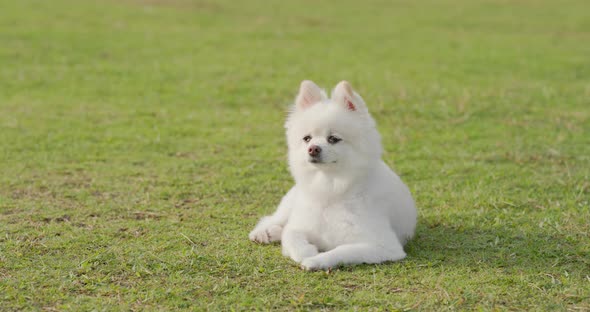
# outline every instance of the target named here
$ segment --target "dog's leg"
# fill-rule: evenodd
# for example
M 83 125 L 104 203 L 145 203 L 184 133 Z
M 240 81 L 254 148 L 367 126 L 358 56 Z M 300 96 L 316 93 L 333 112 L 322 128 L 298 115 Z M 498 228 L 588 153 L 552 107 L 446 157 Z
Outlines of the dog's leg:
M 395 261 L 403 259 L 406 255 L 401 244 L 397 241 L 387 248 L 371 243 L 361 243 L 341 245 L 331 250 L 303 260 L 301 263 L 302 267 L 307 270 L 321 270 L 331 268 L 338 265 L 343 264 L 378 263 L 386 261 Z
M 273 215 L 263 217 L 249 234 L 249 240 L 260 243 L 268 243 L 280 241 L 283 229 L 283 228 L 287 222 L 289 216 L 293 205 L 294 189 L 293 187 L 282 199 L 276 211 Z
M 283 233 L 282 240 L 282 247 L 283 255 L 291 258 L 298 263 L 307 258 L 312 257 L 318 255 L 318 251 L 317 247 L 309 243 L 304 234 L 295 230 L 288 229 Z

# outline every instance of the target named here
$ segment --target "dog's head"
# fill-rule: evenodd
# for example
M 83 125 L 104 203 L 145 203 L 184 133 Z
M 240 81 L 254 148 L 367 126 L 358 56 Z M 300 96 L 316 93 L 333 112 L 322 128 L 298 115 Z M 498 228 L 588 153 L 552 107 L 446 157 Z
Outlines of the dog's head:
M 352 174 L 365 170 L 379 160 L 381 155 L 380 137 L 363 99 L 354 91 L 349 83 L 345 81 L 340 82 L 334 89 L 329 99 L 326 93 L 314 83 L 306 80 L 302 82 L 294 105 L 285 125 L 287 132 L 289 151 L 289 161 L 291 170 L 296 179 L 299 175 L 311 174 L 319 171 L 341 175 Z

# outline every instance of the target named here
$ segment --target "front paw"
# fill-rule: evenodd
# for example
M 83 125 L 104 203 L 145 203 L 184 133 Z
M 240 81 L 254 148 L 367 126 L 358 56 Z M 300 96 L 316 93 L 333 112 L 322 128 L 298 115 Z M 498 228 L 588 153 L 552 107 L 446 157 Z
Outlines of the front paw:
M 318 253 L 318 251 L 316 247 L 310 244 L 293 251 L 289 253 L 289 254 L 294 261 L 298 263 L 300 263 L 305 260 L 304 259 L 316 256 Z
M 326 270 L 330 269 L 332 267 L 331 266 L 320 258 L 318 257 L 312 257 L 304 259 L 301 263 L 301 268 L 307 271 Z
M 256 228 L 252 231 L 251 231 L 249 235 L 249 239 L 254 242 L 266 244 L 280 240 L 282 231 L 282 226 L 277 225 L 273 225 L 267 228 Z

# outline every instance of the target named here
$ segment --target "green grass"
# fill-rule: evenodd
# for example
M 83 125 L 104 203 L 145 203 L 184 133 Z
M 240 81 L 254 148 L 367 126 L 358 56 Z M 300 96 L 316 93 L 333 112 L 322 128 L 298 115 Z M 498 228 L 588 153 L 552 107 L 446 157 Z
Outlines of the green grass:
M 349 1 L 323 2 L 144 0 L 106 1 L 0 1 L 0 310 L 137 310 L 208 309 L 367 310 L 590 310 L 590 15 L 587 1 Z M 279 245 L 263 246 L 248 242 L 247 235 L 260 217 L 271 212 L 292 183 L 287 167 L 283 127 L 285 112 L 302 79 L 311 79 L 328 88 L 346 78 L 364 96 L 381 130 L 386 160 L 409 185 L 419 206 L 417 237 L 407 246 L 408 258 L 402 262 L 341 268 L 330 272 L 303 272 L 290 260 L 282 257 Z

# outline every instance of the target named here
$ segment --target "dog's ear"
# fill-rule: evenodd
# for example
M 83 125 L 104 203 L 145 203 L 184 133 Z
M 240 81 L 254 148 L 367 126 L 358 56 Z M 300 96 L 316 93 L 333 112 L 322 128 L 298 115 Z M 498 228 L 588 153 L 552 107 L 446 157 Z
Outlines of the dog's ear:
M 317 103 L 327 99 L 325 92 L 318 86 L 313 82 L 309 80 L 305 80 L 301 82 L 299 93 L 297 97 L 295 102 L 295 106 L 297 110 L 304 110 L 316 104 Z
M 345 81 L 340 81 L 334 89 L 332 93 L 332 101 L 339 105 L 343 105 L 347 109 L 350 111 L 357 111 L 366 112 L 366 106 L 363 100 L 352 88 L 349 82 Z

